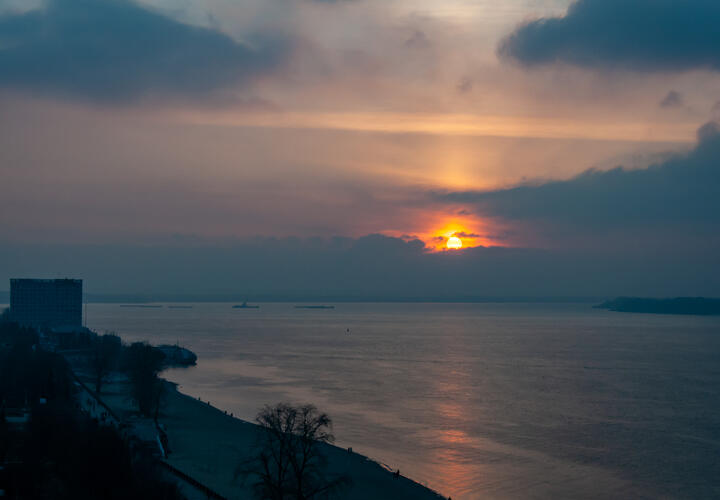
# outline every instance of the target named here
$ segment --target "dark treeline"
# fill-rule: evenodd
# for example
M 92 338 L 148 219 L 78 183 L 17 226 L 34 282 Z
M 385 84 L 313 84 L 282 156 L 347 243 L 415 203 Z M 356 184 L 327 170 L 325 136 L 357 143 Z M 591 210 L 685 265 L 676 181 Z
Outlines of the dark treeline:
M 76 387 L 72 373 L 66 361 L 61 355 L 39 349 L 37 332 L 9 323 L 0 322 L 0 487 L 9 499 L 101 499 L 178 499 L 183 498 L 175 485 L 164 480 L 150 457 L 143 456 L 141 451 L 131 449 L 114 427 L 101 425 L 82 412 L 74 398 Z M 94 342 L 104 342 L 100 336 Z
M 79 358 L 83 368 L 92 375 L 95 392 L 100 396 L 104 386 L 113 373 L 123 373 L 130 379 L 132 391 L 132 396 L 140 412 L 147 417 L 157 418 L 164 386 L 158 375 L 169 361 L 162 351 L 145 342 L 136 342 L 129 345 L 123 344 L 119 336 L 112 333 L 99 335 L 91 331 L 82 331 L 73 333 L 47 334 L 58 350 L 75 352 L 74 357 Z
M 38 349 L 38 335 L 35 330 L 21 327 L 13 323 L 0 323 L 0 408 L 23 407 L 37 401 L 42 397 L 52 400 L 69 401 L 73 387 L 66 361 L 60 356 Z
M 630 297 L 619 297 L 595 306 L 597 308 L 618 312 L 683 315 L 720 315 L 720 299 L 697 297 L 683 297 L 662 299 L 652 298 Z
M 164 385 L 163 381 L 158 376 L 164 364 L 164 356 L 162 352 L 146 343 L 136 342 L 125 348 L 122 357 L 122 368 L 130 377 L 133 398 L 138 406 L 139 412 L 148 417 L 153 417 L 156 422 L 160 408 Z

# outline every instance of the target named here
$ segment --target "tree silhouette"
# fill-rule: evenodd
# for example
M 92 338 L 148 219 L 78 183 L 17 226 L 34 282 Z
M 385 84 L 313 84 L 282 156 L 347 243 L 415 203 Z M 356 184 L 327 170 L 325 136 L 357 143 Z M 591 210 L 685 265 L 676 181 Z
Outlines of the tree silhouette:
M 334 442 L 334 437 L 331 432 L 332 422 L 329 415 L 319 412 L 314 405 L 293 406 L 282 403 L 273 406 L 266 406 L 258 413 L 256 420 L 262 429 L 259 440 L 257 454 L 239 468 L 238 474 L 255 478 L 254 488 L 257 498 L 272 500 L 307 500 L 327 498 L 350 482 L 346 477 L 330 478 L 325 470 L 326 459 L 321 450 L 322 444 Z
M 125 351 L 125 369 L 130 377 L 133 398 L 137 404 L 141 413 L 148 417 L 157 418 L 163 390 L 163 382 L 158 378 L 158 374 L 162 367 L 164 356 L 161 351 L 143 342 L 137 342 L 130 345 Z
M 107 334 L 96 338 L 91 353 L 90 362 L 90 366 L 95 377 L 95 390 L 100 395 L 103 384 L 112 371 L 117 365 L 122 348 L 121 340 L 118 336 L 111 334 Z

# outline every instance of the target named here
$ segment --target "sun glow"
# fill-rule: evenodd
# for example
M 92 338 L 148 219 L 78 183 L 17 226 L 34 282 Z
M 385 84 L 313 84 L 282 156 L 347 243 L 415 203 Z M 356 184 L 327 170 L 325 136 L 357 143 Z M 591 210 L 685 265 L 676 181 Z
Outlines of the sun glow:
M 456 251 L 475 247 L 492 245 L 493 243 L 484 235 L 487 229 L 485 224 L 481 220 L 464 216 L 462 220 L 456 218 L 450 221 L 445 221 L 433 231 L 427 233 L 423 239 L 428 242 L 429 249 L 434 252 L 443 251 Z
M 482 246 L 487 247 L 502 245 L 502 243 L 496 241 L 490 236 L 495 230 L 490 221 L 484 220 L 471 214 L 454 214 L 432 213 L 427 213 L 420 219 L 424 228 L 417 227 L 413 228 L 411 224 L 404 231 L 383 231 L 385 235 L 403 239 L 407 241 L 414 240 L 421 240 L 425 246 L 425 251 L 434 253 L 441 252 L 456 252 Z
M 462 248 L 463 247 L 463 243 L 461 239 L 456 236 L 452 236 L 447 239 L 446 247 L 449 249 L 457 250 Z

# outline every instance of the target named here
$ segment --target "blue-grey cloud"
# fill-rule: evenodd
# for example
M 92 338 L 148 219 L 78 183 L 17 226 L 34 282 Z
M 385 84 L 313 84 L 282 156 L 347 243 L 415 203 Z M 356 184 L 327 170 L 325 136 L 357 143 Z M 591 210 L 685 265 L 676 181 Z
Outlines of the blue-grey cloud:
M 544 250 L 521 248 L 473 248 L 458 252 L 426 253 L 421 242 L 371 235 L 362 238 L 288 239 L 263 238 L 225 243 L 191 243 L 156 245 L 75 244 L 71 245 L 19 244 L 0 240 L 0 291 L 7 289 L 9 278 L 25 276 L 69 276 L 85 278 L 88 293 L 119 294 L 138 294 L 150 299 L 173 300 L 179 296 L 196 300 L 284 299 L 289 300 L 475 300 L 502 297 L 650 295 L 720 295 L 720 264 L 716 254 L 691 247 L 679 249 L 658 248 L 650 252 L 629 250 L 619 253 L 598 251 Z
M 413 49 L 423 50 L 429 48 L 432 44 L 427 36 L 423 31 L 419 30 L 415 30 L 408 39 L 404 42 L 404 46 L 408 48 Z
M 663 108 L 670 108 L 682 106 L 684 103 L 684 99 L 682 95 L 678 91 L 672 90 L 660 101 L 659 106 Z
M 459 81 L 456 86 L 457 92 L 461 94 L 466 94 L 472 92 L 474 85 L 474 81 L 469 77 L 462 77 Z
M 608 171 L 589 170 L 571 179 L 487 192 L 468 191 L 436 194 L 436 199 L 446 202 L 472 205 L 479 213 L 515 220 L 540 220 L 552 223 L 569 223 L 591 231 L 599 227 L 622 229 L 650 224 L 710 224 L 716 227 L 720 222 L 720 126 L 711 122 L 698 129 L 698 145 L 689 153 L 675 156 L 645 169 L 626 169 L 621 166 Z
M 499 53 L 527 65 L 561 62 L 586 67 L 613 68 L 648 71 L 678 71 L 702 68 L 720 70 L 720 30 L 716 29 L 720 22 L 720 3 L 714 0 L 578 0 L 570 6 L 564 17 L 543 18 L 523 24 L 500 44 Z
M 284 55 L 284 44 L 280 41 L 262 40 L 252 47 L 239 43 L 225 34 L 205 28 L 186 25 L 128 0 L 49 0 L 43 8 L 19 14 L 10 14 L 0 17 L 0 86 L 53 94 L 107 101 L 130 100 L 148 95 L 167 96 L 197 96 L 236 84 L 276 65 Z

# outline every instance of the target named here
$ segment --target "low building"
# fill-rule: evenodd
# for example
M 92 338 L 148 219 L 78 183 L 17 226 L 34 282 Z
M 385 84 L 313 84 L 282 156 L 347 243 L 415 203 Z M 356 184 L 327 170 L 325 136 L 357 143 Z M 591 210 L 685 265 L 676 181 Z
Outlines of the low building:
M 74 279 L 10 279 L 10 315 L 13 320 L 24 326 L 47 329 L 52 328 L 82 328 L 82 280 Z

